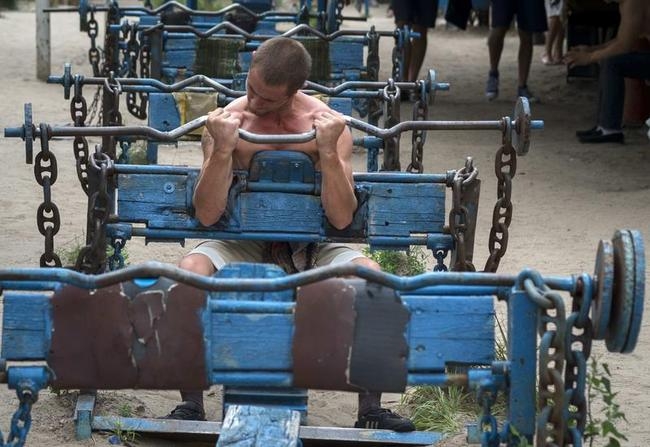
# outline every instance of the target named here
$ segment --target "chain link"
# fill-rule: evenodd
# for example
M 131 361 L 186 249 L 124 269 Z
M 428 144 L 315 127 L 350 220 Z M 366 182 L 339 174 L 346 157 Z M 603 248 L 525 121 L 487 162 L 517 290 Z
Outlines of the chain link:
M 4 442 L 4 438 L 0 430 L 0 447 L 20 447 L 25 446 L 27 435 L 31 427 L 32 418 L 31 417 L 31 409 L 33 404 L 38 399 L 29 391 L 25 390 L 19 393 L 19 406 L 18 408 L 12 417 L 10 431 L 6 443 Z
M 108 191 L 108 176 L 109 170 L 112 170 L 113 162 L 109 155 L 102 152 L 99 146 L 97 146 L 94 154 L 90 159 L 90 163 L 91 169 L 98 173 L 99 179 L 98 186 L 89 199 L 88 218 L 88 228 L 87 245 L 83 247 L 80 251 L 75 264 L 75 270 L 87 273 L 98 273 L 104 270 L 106 261 L 106 246 L 105 225 L 109 217 L 111 200 Z
M 396 125 L 400 122 L 400 90 L 395 83 L 393 79 L 388 79 L 388 85 L 383 89 L 384 105 L 384 128 L 390 128 Z M 385 171 L 401 171 L 399 156 L 399 144 L 400 138 L 399 134 L 384 140 L 384 155 L 381 169 Z
M 90 64 L 93 70 L 93 76 L 98 77 L 100 74 L 100 53 L 96 46 L 96 40 L 98 33 L 98 24 L 94 16 L 94 7 L 90 7 L 90 18 L 88 22 L 88 28 L 87 33 L 90 39 L 91 44 L 90 48 L 88 52 L 88 56 Z
M 475 267 L 468 258 L 467 251 L 466 234 L 471 225 L 468 208 L 464 205 L 463 195 L 466 188 L 478 178 L 478 169 L 474 168 L 471 157 L 468 157 L 465 167 L 455 172 L 452 184 L 452 206 L 449 213 L 449 222 L 450 232 L 455 241 L 455 253 L 456 259 L 452 269 L 455 271 L 475 271 Z
M 566 349 L 565 394 L 565 413 L 567 417 L 567 431 L 565 437 L 565 445 L 578 446 L 582 444 L 582 435 L 585 429 L 588 413 L 586 394 L 587 368 L 587 361 L 590 357 L 593 337 L 593 329 L 592 322 L 589 316 L 589 309 L 591 305 L 591 293 L 585 293 L 584 286 L 589 283 L 589 279 L 581 278 L 579 282 L 578 292 L 573 296 L 572 305 L 572 314 L 567 318 L 566 329 L 566 339 L 565 343 Z
M 58 233 L 60 226 L 60 216 L 58 208 L 51 198 L 51 187 L 56 182 L 58 173 L 57 162 L 55 155 L 49 149 L 49 127 L 45 124 L 40 124 L 41 150 L 35 157 L 34 172 L 37 183 L 43 188 L 43 201 L 39 206 L 37 210 L 37 225 L 39 232 L 45 237 L 44 252 L 40 258 L 40 267 L 61 267 L 61 262 L 59 257 L 54 251 L 54 236 Z
M 439 271 L 443 272 L 448 270 L 447 266 L 444 263 L 444 259 L 446 258 L 447 254 L 447 250 L 443 250 L 439 249 L 433 252 L 433 256 L 436 260 L 437 261 L 433 268 L 433 271 Z
M 144 49 L 137 40 L 137 24 L 131 24 L 125 59 L 126 60 L 128 69 L 127 73 L 127 77 L 132 78 L 138 78 L 137 71 L 138 62 L 140 62 L 141 78 L 149 78 L 149 55 L 148 48 L 145 56 Z M 127 108 L 132 115 L 140 119 L 146 119 L 146 113 L 147 95 L 142 92 L 133 92 L 129 91 L 126 95 Z M 140 104 L 138 104 L 137 97 L 140 101 Z
M 421 129 L 412 131 L 412 157 L 411 162 L 407 168 L 407 172 L 415 172 L 422 173 L 424 169 L 423 164 L 423 150 L 426 139 L 426 131 Z M 417 83 L 418 98 L 414 104 L 412 117 L 414 121 L 424 121 L 428 120 L 428 104 L 426 92 L 426 87 L 424 81 L 419 80 Z
M 564 301 L 559 293 L 548 288 L 539 277 L 524 279 L 523 284 L 529 298 L 539 305 L 541 314 L 538 320 L 538 333 L 541 338 L 539 346 L 539 379 L 538 402 L 539 410 L 536 445 L 541 446 L 563 446 L 567 425 L 566 416 L 564 412 L 565 404 L 565 389 L 563 375 L 565 371 L 566 345 L 566 334 L 567 322 Z
M 484 271 L 489 272 L 496 272 L 501 259 L 504 255 L 507 249 L 508 239 L 509 234 L 508 231 L 512 218 L 513 206 L 511 201 L 512 185 L 512 180 L 516 173 L 516 165 L 517 157 L 511 141 L 511 119 L 507 117 L 502 119 L 505 124 L 503 134 L 503 142 L 501 148 L 497 151 L 495 159 L 495 173 L 497 177 L 497 200 L 493 211 L 492 226 L 490 231 L 488 247 L 490 253 L 485 265 Z
M 403 41 L 402 30 L 398 29 L 395 32 L 395 44 L 392 51 L 392 77 L 396 82 L 403 81 L 402 77 L 404 70 L 403 64 L 404 60 L 404 43 Z
M 125 260 L 121 250 L 126 246 L 126 241 L 122 238 L 114 238 L 112 241 L 113 252 L 108 259 L 109 270 L 112 271 L 120 269 L 125 266 Z
M 496 402 L 497 392 L 486 388 L 487 387 L 480 387 L 478 391 L 478 401 L 482 408 L 482 413 L 480 418 L 481 442 L 481 446 L 496 447 L 500 446 L 500 439 L 498 431 L 498 427 L 496 417 L 492 414 L 491 407 Z
M 88 143 L 86 138 L 82 136 L 75 136 L 73 143 L 73 152 L 75 157 L 77 176 L 84 192 L 88 195 L 88 181 L 87 177 L 88 161 Z M 75 75 L 74 82 L 74 95 L 70 104 L 70 113 L 75 127 L 84 127 L 87 114 L 87 104 L 85 99 L 82 94 L 82 85 L 83 77 L 79 75 Z

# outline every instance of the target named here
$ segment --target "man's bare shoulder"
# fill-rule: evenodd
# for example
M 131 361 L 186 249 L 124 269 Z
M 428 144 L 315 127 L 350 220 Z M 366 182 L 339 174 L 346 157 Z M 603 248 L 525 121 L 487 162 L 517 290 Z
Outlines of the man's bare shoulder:
M 247 98 L 246 96 L 242 96 L 234 100 L 224 107 L 224 109 L 229 111 L 232 112 L 243 112 L 246 110 L 247 102 Z
M 318 98 L 313 96 L 307 95 L 301 92 L 299 94 L 304 110 L 308 112 L 313 113 L 332 111 L 332 109 L 324 102 Z

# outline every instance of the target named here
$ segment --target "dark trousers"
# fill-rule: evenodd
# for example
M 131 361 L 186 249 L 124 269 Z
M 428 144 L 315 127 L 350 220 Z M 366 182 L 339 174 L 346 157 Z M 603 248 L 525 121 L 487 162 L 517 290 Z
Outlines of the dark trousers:
M 632 52 L 611 57 L 603 60 L 600 65 L 598 124 L 604 128 L 609 129 L 621 129 L 624 108 L 625 88 L 624 77 L 650 80 L 650 52 Z

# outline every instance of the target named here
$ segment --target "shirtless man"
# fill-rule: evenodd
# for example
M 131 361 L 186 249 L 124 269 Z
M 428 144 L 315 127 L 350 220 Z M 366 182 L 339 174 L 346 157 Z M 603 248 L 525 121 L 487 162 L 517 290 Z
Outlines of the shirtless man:
M 565 57 L 565 62 L 570 66 L 586 65 L 600 62 L 598 122 L 596 126 L 588 130 L 576 132 L 579 142 L 586 143 L 625 142 L 622 130 L 622 122 L 625 92 L 624 77 L 650 80 L 650 51 L 635 51 L 641 42 L 647 45 L 650 38 L 650 2 L 646 0 L 619 0 L 620 23 L 616 37 L 600 46 L 581 46 L 570 50 Z
M 224 108 L 209 113 L 202 140 L 204 159 L 193 197 L 196 216 L 203 225 L 208 226 L 217 222 L 225 211 L 234 169 L 248 169 L 253 156 L 257 151 L 280 149 L 301 151 L 309 155 L 321 173 L 321 201 L 326 217 L 335 228 L 342 229 L 350 224 L 357 206 L 351 165 L 352 137 L 342 116 L 328 108 L 324 103 L 299 91 L 308 77 L 311 67 L 311 58 L 303 46 L 297 41 L 282 36 L 265 41 L 253 55 L 248 75 L 246 96 L 237 99 Z M 209 241 L 201 244 L 181 260 L 180 267 L 204 275 L 212 275 L 226 264 L 234 262 L 263 262 L 266 243 L 258 241 Z M 380 407 L 380 393 L 359 394 L 358 420 L 355 427 L 379 428 L 410 432 L 415 428 L 411 421 Z M 361 253 L 341 244 L 320 244 L 307 266 L 318 266 L 347 262 L 352 262 L 379 270 L 379 265 Z M 306 132 L 316 128 L 316 139 L 303 144 L 282 145 L 254 144 L 239 139 L 237 130 L 242 129 L 258 134 L 293 134 Z M 181 391 L 182 402 L 166 417 L 172 419 L 205 420 L 202 391 Z M 297 258 L 306 247 L 291 245 L 292 259 Z

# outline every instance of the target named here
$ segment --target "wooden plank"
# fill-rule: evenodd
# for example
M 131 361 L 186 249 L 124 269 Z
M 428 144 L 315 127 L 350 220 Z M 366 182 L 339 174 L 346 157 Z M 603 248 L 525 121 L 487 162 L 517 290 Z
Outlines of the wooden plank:
M 257 193 L 245 193 L 240 196 L 241 225 L 242 231 L 273 231 L 293 233 L 320 233 L 323 221 L 323 214 L 320 197 L 311 195 L 264 192 Z
M 332 40 L 329 44 L 330 63 L 332 72 L 338 72 L 351 69 L 358 70 L 365 66 L 364 55 L 364 47 L 363 38 L 345 37 L 347 38 L 339 38 Z
M 409 357 L 408 368 L 410 372 L 438 370 L 443 370 L 446 362 L 469 364 L 489 364 L 494 358 L 494 297 L 488 296 L 402 296 L 411 313 L 411 318 L 408 328 Z
M 269 446 L 286 447 L 295 447 L 299 446 L 300 412 L 279 408 L 268 408 L 256 406 L 238 405 L 230 405 L 221 428 L 221 432 L 216 447 L 265 447 Z
M 293 316 L 286 314 L 253 314 L 213 313 L 211 317 L 211 357 L 213 370 L 238 371 L 286 371 L 291 368 L 291 349 L 293 330 Z
M 2 344 L 2 353 L 1 357 L 7 360 L 36 360 L 45 359 L 50 345 L 50 333 L 51 323 L 49 317 L 49 309 L 48 296 L 44 294 L 27 294 L 4 292 Z
M 446 215 L 444 206 L 445 192 L 444 185 L 436 184 L 411 184 L 386 183 L 372 185 L 368 208 L 368 235 L 373 236 L 408 236 L 414 233 L 441 233 L 444 225 Z

